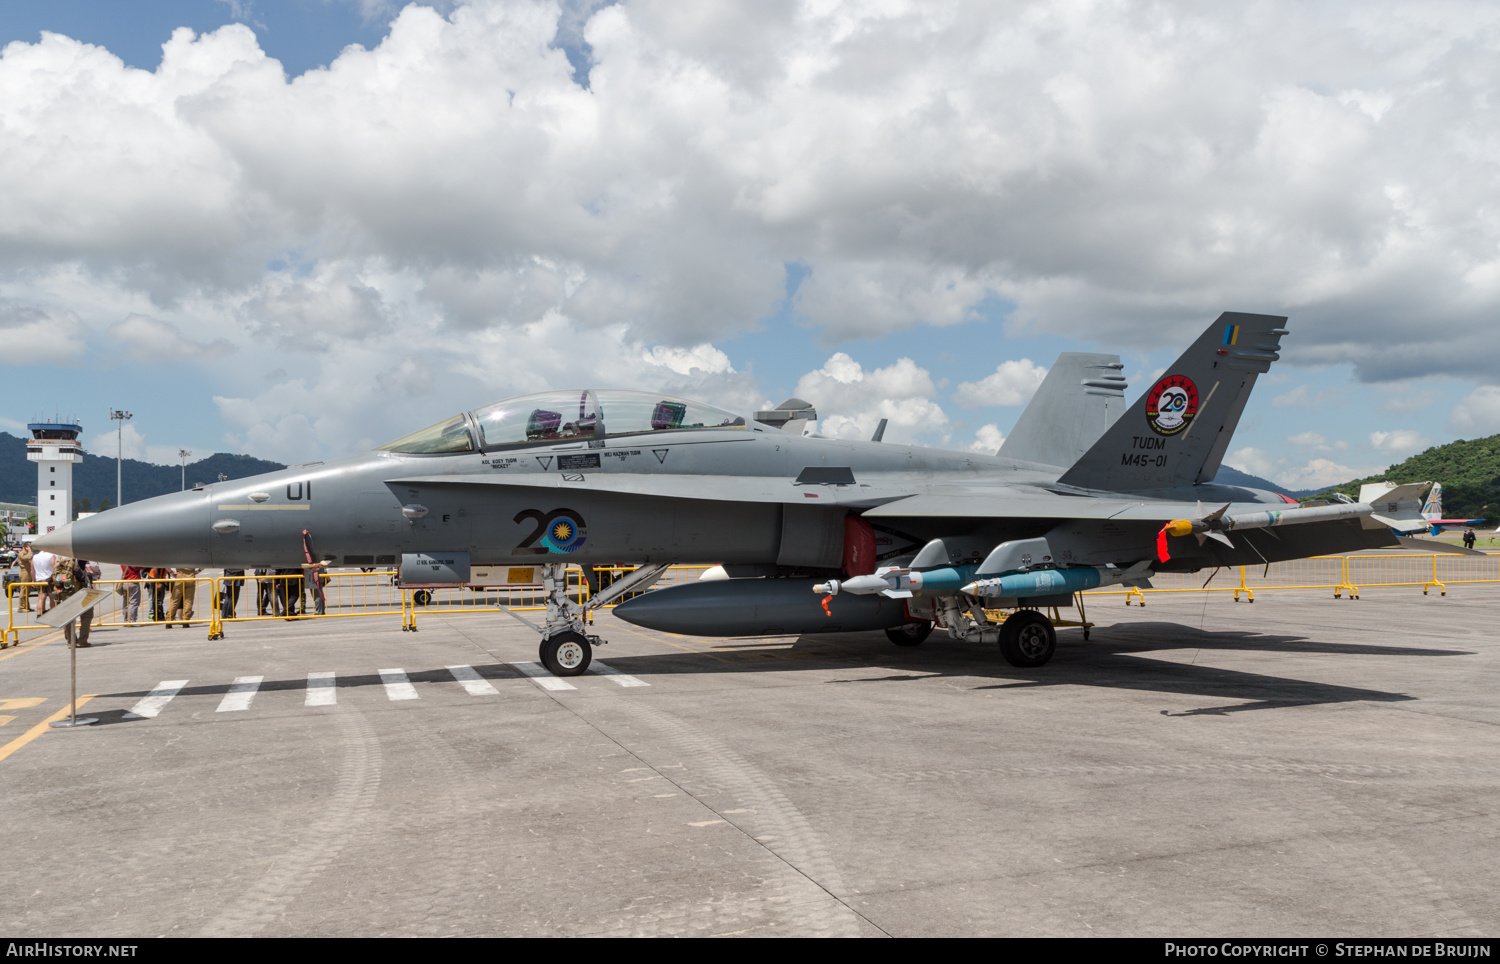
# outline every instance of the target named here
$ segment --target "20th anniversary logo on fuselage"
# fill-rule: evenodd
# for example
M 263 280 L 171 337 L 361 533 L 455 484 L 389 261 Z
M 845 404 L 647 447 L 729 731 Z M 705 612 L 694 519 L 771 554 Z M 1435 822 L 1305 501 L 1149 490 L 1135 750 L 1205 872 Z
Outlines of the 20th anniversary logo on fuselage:
M 1193 381 L 1185 376 L 1169 375 L 1160 379 L 1148 393 L 1146 407 L 1146 418 L 1152 430 L 1161 436 L 1171 436 L 1181 433 L 1190 425 L 1197 412 L 1199 403 L 1198 391 Z

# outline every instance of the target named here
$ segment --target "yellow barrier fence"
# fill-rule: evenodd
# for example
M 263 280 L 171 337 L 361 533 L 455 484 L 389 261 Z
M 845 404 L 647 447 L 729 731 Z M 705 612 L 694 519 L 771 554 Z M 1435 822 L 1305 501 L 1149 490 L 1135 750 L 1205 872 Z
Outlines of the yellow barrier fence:
M 418 614 L 445 617 L 545 610 L 544 592 L 541 584 L 411 589 L 399 586 L 394 570 L 376 571 L 336 571 L 323 574 L 325 604 L 319 611 L 311 588 L 301 574 L 230 576 L 128 580 L 96 580 L 95 586 L 109 593 L 95 610 L 94 627 L 162 624 L 208 626 L 209 638 L 221 638 L 227 623 L 401 615 L 403 628 L 415 630 Z M 1122 596 L 1126 604 L 1145 605 L 1147 595 L 1196 592 L 1227 593 L 1253 603 L 1257 593 L 1292 590 L 1329 590 L 1335 598 L 1358 599 L 1362 589 L 1420 587 L 1425 595 L 1435 587 L 1445 596 L 1449 585 L 1500 583 L 1500 552 L 1496 555 L 1404 554 L 1314 557 L 1262 566 L 1242 566 L 1192 573 L 1155 574 L 1151 590 L 1117 587 L 1081 593 L 1088 597 Z M 0 649 L 20 642 L 22 633 L 50 631 L 35 620 L 50 591 L 47 582 L 11 582 L 6 588 L 8 620 L 0 639 Z M 652 588 L 695 582 L 709 566 L 672 566 Z M 568 597 L 581 604 L 591 599 L 590 588 L 578 566 L 567 567 Z M 636 567 L 599 568 L 601 590 Z M 640 593 L 632 590 L 603 609 Z
M 214 625 L 217 616 L 212 606 L 217 580 L 209 577 L 130 580 L 95 580 L 94 586 L 108 594 L 94 609 L 93 626 L 98 627 L 157 624 L 174 625 Z M 8 618 L 0 648 L 18 643 L 23 632 L 48 632 L 52 629 L 36 621 L 44 606 L 49 609 L 55 599 L 49 582 L 13 582 L 7 588 Z M 129 620 L 132 597 L 137 618 Z
M 1435 588 L 1444 596 L 1450 584 L 1500 583 L 1500 554 L 1477 556 L 1432 553 L 1313 557 L 1261 566 L 1230 567 L 1193 574 L 1163 573 L 1152 577 L 1152 590 L 1117 588 L 1089 591 L 1088 596 L 1124 595 L 1126 604 L 1144 605 L 1147 594 L 1209 591 L 1230 592 L 1238 602 L 1242 596 L 1252 603 L 1256 593 L 1285 590 L 1330 590 L 1334 598 L 1358 599 L 1362 590 L 1372 588 L 1420 587 L 1425 595 Z
M 538 584 L 483 587 L 456 587 L 411 590 L 409 594 L 409 628 L 414 628 L 416 613 L 449 617 L 461 615 L 476 615 L 500 612 L 523 612 L 545 610 L 544 588 Z M 709 567 L 704 565 L 670 567 L 651 588 L 658 588 L 695 581 Z M 581 569 L 570 565 L 566 570 L 569 598 L 582 605 L 593 596 Z M 634 566 L 596 567 L 601 590 L 634 570 Z M 628 591 L 623 597 L 608 604 L 606 608 L 640 593 Z M 585 619 L 592 624 L 592 610 Z

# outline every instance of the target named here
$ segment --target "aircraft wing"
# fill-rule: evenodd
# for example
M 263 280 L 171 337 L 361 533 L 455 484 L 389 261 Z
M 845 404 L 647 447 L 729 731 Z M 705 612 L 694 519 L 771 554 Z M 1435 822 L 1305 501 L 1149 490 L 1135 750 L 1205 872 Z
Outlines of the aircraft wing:
M 1056 519 L 1096 520 L 1122 518 L 1134 521 L 1163 521 L 1193 514 L 1198 508 L 1197 503 L 1130 500 L 1065 496 L 1038 491 L 1017 496 L 1017 489 L 1011 488 L 997 491 L 937 492 L 913 496 L 883 503 L 863 513 L 868 518 L 893 518 L 902 517 Z

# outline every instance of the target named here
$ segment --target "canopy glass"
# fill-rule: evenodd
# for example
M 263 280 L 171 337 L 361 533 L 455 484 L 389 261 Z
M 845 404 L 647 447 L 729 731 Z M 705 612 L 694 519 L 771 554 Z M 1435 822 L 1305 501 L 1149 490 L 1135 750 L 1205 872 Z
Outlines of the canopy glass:
M 744 417 L 694 401 L 658 394 L 613 390 L 572 390 L 534 394 L 501 401 L 474 411 L 471 416 L 459 415 L 379 447 L 386 451 L 415 454 L 457 453 L 508 446 L 711 428 L 746 428 Z M 470 433 L 469 416 L 477 432 L 477 439 Z

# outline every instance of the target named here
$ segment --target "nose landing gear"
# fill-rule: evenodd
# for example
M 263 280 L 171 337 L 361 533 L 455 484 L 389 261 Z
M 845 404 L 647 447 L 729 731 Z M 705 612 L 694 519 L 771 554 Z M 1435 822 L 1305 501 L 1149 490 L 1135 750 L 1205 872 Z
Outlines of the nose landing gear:
M 542 639 L 539 650 L 540 661 L 555 676 L 578 676 L 587 671 L 592 659 L 592 643 L 585 634 L 574 631 L 565 631 Z
M 542 639 L 539 649 L 540 662 L 553 674 L 560 677 L 581 675 L 587 671 L 592 660 L 592 648 L 605 640 L 587 634 L 585 618 L 588 612 L 615 600 L 630 591 L 642 591 L 654 583 L 667 568 L 666 564 L 644 565 L 605 588 L 585 602 L 577 602 L 567 597 L 568 584 L 565 566 L 561 564 L 549 564 L 542 567 L 546 612 L 545 627 L 538 627 L 513 612 L 513 616 L 541 631 Z

